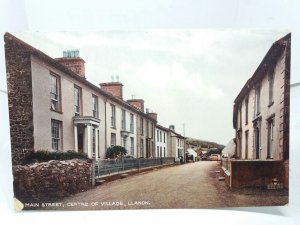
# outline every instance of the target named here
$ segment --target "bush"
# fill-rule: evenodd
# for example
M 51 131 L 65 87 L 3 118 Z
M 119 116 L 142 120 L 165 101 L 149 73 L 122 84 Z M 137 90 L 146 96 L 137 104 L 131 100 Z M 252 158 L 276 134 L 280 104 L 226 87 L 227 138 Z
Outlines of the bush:
M 124 147 L 120 146 L 112 146 L 114 147 L 109 147 L 107 150 L 106 154 L 106 158 L 116 158 L 118 156 L 122 156 L 127 154 L 127 150 Z
M 80 159 L 88 159 L 87 155 L 83 153 L 77 152 L 70 150 L 69 150 L 65 152 L 53 152 L 42 150 L 38 150 L 40 151 L 32 152 L 26 157 L 26 161 L 27 163 L 38 162 L 43 162 L 53 160 L 61 160 Z

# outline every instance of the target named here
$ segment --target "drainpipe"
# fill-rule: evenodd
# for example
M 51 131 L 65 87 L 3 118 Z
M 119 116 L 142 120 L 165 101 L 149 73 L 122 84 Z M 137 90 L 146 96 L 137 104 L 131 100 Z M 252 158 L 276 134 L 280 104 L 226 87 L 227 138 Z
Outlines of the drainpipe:
M 107 98 L 105 98 L 105 108 L 104 106 L 105 112 L 105 157 L 106 159 L 107 144 L 107 109 L 106 111 L 107 103 Z

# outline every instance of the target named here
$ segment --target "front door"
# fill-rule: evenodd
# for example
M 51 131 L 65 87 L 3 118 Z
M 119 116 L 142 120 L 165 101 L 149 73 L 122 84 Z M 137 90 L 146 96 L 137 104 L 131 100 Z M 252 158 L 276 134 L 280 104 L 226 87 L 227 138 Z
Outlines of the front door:
M 259 159 L 260 157 L 260 131 L 258 127 L 256 127 L 255 130 L 255 143 L 256 155 L 256 159 Z
M 79 152 L 83 153 L 84 151 L 84 130 L 85 130 L 83 126 L 79 125 L 77 126 L 78 132 L 77 130 L 78 134 L 77 136 L 78 146 L 78 152 Z

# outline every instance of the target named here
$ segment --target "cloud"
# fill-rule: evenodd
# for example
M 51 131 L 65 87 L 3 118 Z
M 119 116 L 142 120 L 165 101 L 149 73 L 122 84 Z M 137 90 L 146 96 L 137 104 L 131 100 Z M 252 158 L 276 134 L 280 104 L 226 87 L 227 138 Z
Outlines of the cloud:
M 152 60 L 145 60 L 143 64 L 139 67 L 132 65 L 127 62 L 121 62 L 120 69 L 126 74 L 130 73 L 134 80 L 132 78 L 130 82 L 132 84 L 139 83 L 139 85 L 147 89 L 155 92 L 159 92 L 163 89 L 165 93 L 169 94 L 178 93 L 188 95 L 198 99 L 217 100 L 221 99 L 223 95 L 222 89 L 216 86 L 212 83 L 206 83 L 201 79 L 201 75 L 197 74 L 189 73 L 180 62 L 176 62 L 169 64 L 161 64 Z M 169 96 L 169 98 L 175 98 L 178 96 Z

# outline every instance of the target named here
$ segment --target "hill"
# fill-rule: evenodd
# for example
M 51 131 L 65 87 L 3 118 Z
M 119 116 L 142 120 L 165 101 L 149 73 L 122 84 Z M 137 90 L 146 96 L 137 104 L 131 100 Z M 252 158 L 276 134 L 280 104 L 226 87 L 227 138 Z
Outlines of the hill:
M 186 141 L 189 144 L 203 148 L 209 148 L 207 149 L 216 148 L 219 150 L 221 150 L 226 146 L 215 142 L 214 142 L 203 140 L 193 138 L 189 138 L 189 136 Z

